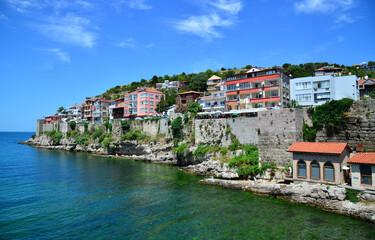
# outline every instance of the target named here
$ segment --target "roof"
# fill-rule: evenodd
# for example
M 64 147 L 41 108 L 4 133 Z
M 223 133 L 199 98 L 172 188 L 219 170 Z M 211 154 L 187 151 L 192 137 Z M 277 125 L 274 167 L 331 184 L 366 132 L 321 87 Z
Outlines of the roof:
M 353 163 L 370 164 L 375 164 L 375 152 L 370 152 L 372 153 L 357 153 L 347 162 L 349 163 Z
M 81 105 L 76 104 L 72 106 L 70 107 L 81 107 Z
M 359 80 L 359 85 L 375 85 L 375 80 L 371 79 L 361 79 L 363 80 Z
M 104 102 L 112 102 L 113 100 L 99 99 L 98 98 L 99 101 Z
M 61 116 L 58 115 L 53 115 L 45 117 L 46 118 L 59 117 Z
M 305 152 L 312 153 L 333 154 L 341 154 L 347 146 L 351 152 L 351 150 L 347 143 L 338 143 L 318 142 L 296 142 L 287 150 L 290 152 Z
M 130 93 L 128 94 L 134 94 L 140 92 L 151 92 L 159 94 L 164 94 L 164 93 L 153 88 L 144 87 L 144 88 L 137 89 Z
M 222 80 L 222 78 L 215 75 L 211 76 L 208 80 Z
M 186 91 L 188 92 L 178 93 L 178 95 L 192 94 L 195 94 L 193 93 L 198 94 L 204 94 L 202 92 L 192 91 Z
M 342 70 L 342 68 L 332 67 L 324 67 L 314 70 L 317 71 L 322 71 L 337 70 Z

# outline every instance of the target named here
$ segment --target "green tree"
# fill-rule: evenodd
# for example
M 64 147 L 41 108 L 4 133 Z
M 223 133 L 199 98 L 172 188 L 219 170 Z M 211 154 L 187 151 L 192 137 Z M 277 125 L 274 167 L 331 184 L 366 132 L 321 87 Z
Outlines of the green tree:
M 207 73 L 203 72 L 202 72 L 198 74 L 194 76 L 193 76 L 188 86 L 188 89 L 191 91 L 195 91 L 202 92 L 206 91 L 207 87 L 207 79 L 213 75 L 209 76 Z
M 247 69 L 251 69 L 252 67 L 252 65 L 246 65 L 245 69 L 246 68 Z
M 174 138 L 182 139 L 183 137 L 183 127 L 182 118 L 179 116 L 173 120 L 171 124 L 172 132 Z
M 72 130 L 75 130 L 76 126 L 76 122 L 74 121 L 70 121 L 70 123 L 69 124 Z
M 130 130 L 130 125 L 128 121 L 122 120 L 121 121 L 121 127 L 123 131 L 127 131 Z
M 161 99 L 156 105 L 155 111 L 158 113 L 162 113 L 168 109 L 167 103 L 164 98 L 164 96 L 162 96 Z
M 192 102 L 188 104 L 188 112 L 190 112 L 192 117 L 196 116 L 198 112 L 201 112 L 202 111 L 202 107 L 199 103 L 195 102 Z
M 368 65 L 371 66 L 375 66 L 375 61 L 368 61 Z
M 57 113 L 59 113 L 65 110 L 64 107 L 62 107 L 62 106 L 58 108 Z
M 369 93 L 369 97 L 373 99 L 375 99 L 375 89 Z

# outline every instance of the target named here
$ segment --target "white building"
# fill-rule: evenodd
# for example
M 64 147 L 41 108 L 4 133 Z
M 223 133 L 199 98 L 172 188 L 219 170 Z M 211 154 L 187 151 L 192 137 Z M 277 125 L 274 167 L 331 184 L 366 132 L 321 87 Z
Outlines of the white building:
M 226 104 L 226 88 L 225 81 L 221 78 L 217 76 L 214 75 L 208 79 L 207 82 L 207 91 L 211 94 L 208 96 L 201 97 L 200 102 L 202 106 L 204 111 L 214 111 L 221 110 L 219 111 L 225 110 Z
M 337 76 L 325 75 L 323 76 L 319 76 L 298 78 L 290 79 L 290 90 L 291 100 L 296 100 L 299 105 L 305 106 L 316 105 L 320 105 L 328 101 L 333 100 L 339 100 L 343 98 L 350 98 L 354 100 L 359 100 L 359 89 L 358 78 L 356 75 L 342 76 Z
M 69 107 L 67 111 L 67 118 L 70 120 L 78 121 L 82 119 L 82 106 L 77 104 L 74 105 Z

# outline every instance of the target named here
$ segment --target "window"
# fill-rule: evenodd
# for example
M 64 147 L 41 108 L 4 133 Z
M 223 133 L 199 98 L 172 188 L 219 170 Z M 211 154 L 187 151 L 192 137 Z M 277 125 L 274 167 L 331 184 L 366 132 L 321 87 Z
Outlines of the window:
M 147 98 L 148 94 L 146 93 L 142 94 L 139 96 L 142 98 Z
M 154 94 L 150 94 L 150 98 L 154 98 Z
M 148 101 L 141 101 L 141 105 L 147 105 L 148 103 Z
M 155 95 L 156 99 L 159 99 L 159 95 Z
M 240 83 L 240 87 L 241 91 L 243 89 L 250 89 L 250 82 L 246 82 L 248 83 Z
M 155 109 L 151 108 L 150 107 L 149 112 L 153 112 L 154 110 Z
M 128 107 L 128 103 L 124 103 L 124 107 Z
M 329 92 L 327 93 L 322 93 L 314 94 L 314 100 L 329 100 L 330 98 L 330 94 Z
M 128 110 L 124 110 L 124 113 L 127 114 L 128 114 Z
M 333 181 L 335 180 L 334 173 L 334 167 L 332 163 L 330 162 L 326 162 L 324 165 L 324 180 L 327 181 Z
M 296 101 L 298 102 L 311 101 L 311 94 L 296 94 Z
M 227 91 L 235 91 L 237 89 L 236 84 L 231 84 L 233 85 L 227 85 Z
M 306 89 L 310 89 L 311 87 L 311 82 L 299 82 L 301 83 L 296 83 L 295 88 L 297 90 Z
M 306 178 L 306 164 L 303 160 L 299 160 L 297 164 L 297 177 Z
M 128 96 L 125 96 L 124 100 L 128 100 Z
M 142 108 L 141 107 L 140 112 L 147 112 L 147 108 Z
M 362 185 L 368 185 L 372 186 L 372 174 L 371 165 L 360 165 L 361 182 Z
M 322 81 L 318 82 L 314 82 L 313 85 L 314 88 L 329 88 L 330 86 L 330 82 L 328 81 Z
M 314 179 L 320 179 L 320 166 L 318 162 L 317 161 L 313 161 L 311 164 L 311 178 Z
M 149 101 L 149 105 L 152 105 L 153 107 L 154 103 L 153 101 Z

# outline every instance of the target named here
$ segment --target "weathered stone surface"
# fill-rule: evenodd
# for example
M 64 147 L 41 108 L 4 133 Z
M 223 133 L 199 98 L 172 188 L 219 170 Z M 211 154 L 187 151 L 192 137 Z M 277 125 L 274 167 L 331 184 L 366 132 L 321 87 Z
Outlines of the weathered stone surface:
M 235 179 L 239 177 L 236 171 L 237 169 L 233 168 L 229 168 L 227 163 L 223 163 L 223 165 L 220 161 L 216 160 L 208 160 L 195 165 L 191 165 L 182 168 L 184 171 L 195 174 L 200 175 L 208 176 L 212 176 L 225 179 Z

